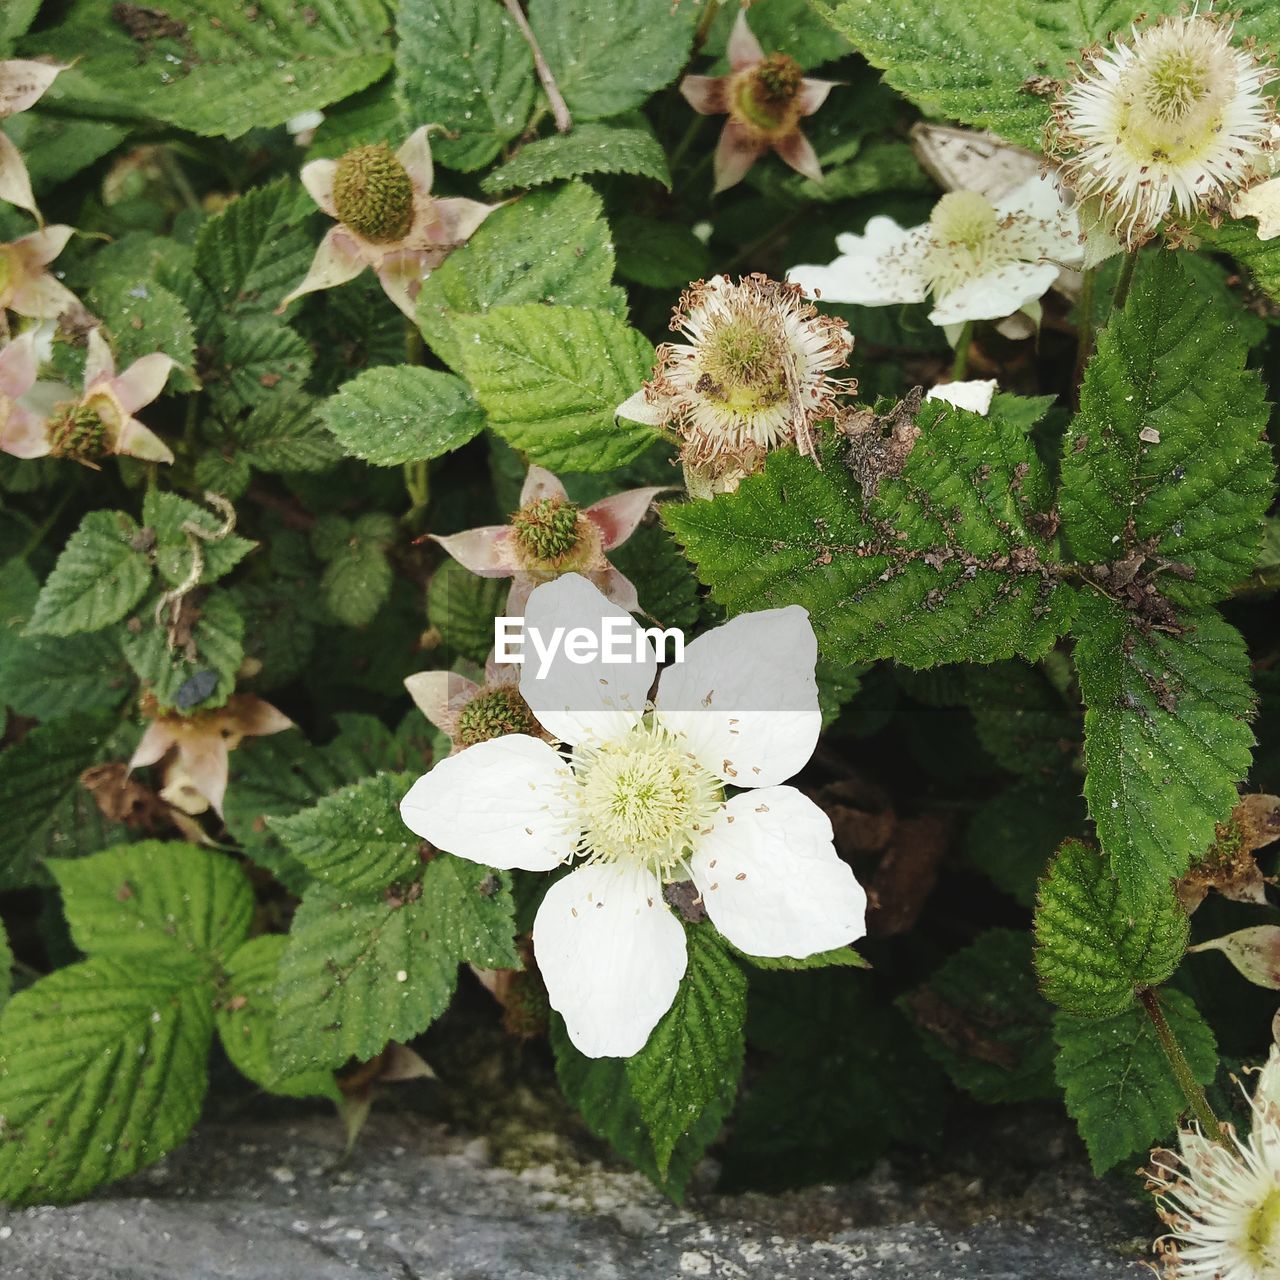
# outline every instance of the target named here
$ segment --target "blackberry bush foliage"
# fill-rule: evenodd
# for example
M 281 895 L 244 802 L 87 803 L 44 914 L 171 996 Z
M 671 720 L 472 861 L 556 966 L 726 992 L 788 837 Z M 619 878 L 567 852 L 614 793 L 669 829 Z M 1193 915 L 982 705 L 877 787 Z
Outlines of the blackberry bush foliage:
M 1148 1153 L 1167 1274 L 1258 1280 L 1280 1268 L 1280 1060 L 1270 1027 L 1280 976 L 1280 923 L 1270 886 L 1280 819 L 1274 595 L 1280 583 L 1269 385 L 1280 368 L 1280 201 L 1276 6 L 1248 0 L 1235 11 L 1001 0 L 941 7 L 917 0 L 359 0 L 122 4 L 13 0 L 0 14 L 0 1194 L 14 1203 L 78 1198 L 180 1144 L 212 1097 L 253 1090 L 339 1111 L 353 1140 L 372 1103 L 437 1108 L 472 1088 L 482 1058 L 509 1084 L 565 1098 L 590 1130 L 677 1200 L 710 1150 L 724 1185 L 775 1187 L 853 1175 L 889 1151 L 941 1148 L 962 1106 L 1065 1108 L 1098 1175 Z M 1231 1073 L 1268 1063 L 1241 1099 Z M 370 1082 L 411 1079 L 390 1102 Z

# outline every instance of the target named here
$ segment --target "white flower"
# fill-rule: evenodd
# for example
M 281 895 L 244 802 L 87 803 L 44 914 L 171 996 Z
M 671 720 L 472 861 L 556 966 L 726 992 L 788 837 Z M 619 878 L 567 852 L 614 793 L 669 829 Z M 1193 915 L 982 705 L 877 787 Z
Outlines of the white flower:
M 809 760 L 821 728 L 815 683 L 816 641 L 804 609 L 793 607 L 743 615 L 687 644 L 683 662 L 665 668 L 653 706 L 647 700 L 657 667 L 650 647 L 645 661 L 627 664 L 553 662 L 545 680 L 526 662 L 520 691 L 542 726 L 571 749 L 562 754 L 533 736 L 514 734 L 479 743 L 443 760 L 416 782 L 401 804 L 402 818 L 414 832 L 451 853 L 499 868 L 550 871 L 573 861 L 577 866 L 551 886 L 536 914 L 533 949 L 551 999 L 579 1050 L 593 1057 L 636 1054 L 673 1001 L 686 966 L 685 930 L 663 898 L 663 884 L 692 879 L 711 921 L 730 942 L 750 955 L 802 957 L 852 942 L 864 933 L 865 894 L 833 848 L 831 823 L 821 809 L 785 782 Z M 557 626 L 602 632 L 606 618 L 633 638 L 640 630 L 629 616 L 576 573 L 535 588 L 527 603 L 526 625 L 549 637 Z M 745 788 L 726 800 L 725 787 Z
M 1280 176 L 1264 181 L 1236 195 L 1231 206 L 1231 213 L 1235 218 L 1253 217 L 1258 220 L 1258 240 L 1266 241 L 1280 236 Z
M 653 379 L 616 409 L 618 416 L 674 430 L 683 442 L 682 456 L 687 468 L 714 465 L 719 473 L 748 474 L 760 466 L 766 451 L 791 442 L 812 454 L 812 425 L 835 412 L 835 395 L 853 389 L 854 383 L 827 376 L 846 362 L 854 345 L 843 320 L 819 315 L 798 285 L 778 283 L 758 273 L 733 281 L 722 275 L 690 285 L 674 311 L 670 327 L 689 341 L 661 345 Z
M 1273 1280 L 1280 1272 L 1280 1049 L 1272 1048 L 1267 1064 L 1259 1074 L 1251 1104 L 1252 1125 L 1249 1137 L 1243 1141 L 1226 1125 L 1224 1144 L 1213 1143 L 1196 1128 L 1179 1134 L 1180 1152 L 1153 1151 L 1149 1180 L 1161 1215 L 1171 1232 L 1158 1243 L 1167 1280 Z
M 1065 87 L 1056 103 L 1052 147 L 1063 159 L 1063 179 L 1083 199 L 1098 199 L 1122 242 L 1132 248 L 1150 238 L 1171 210 L 1184 217 L 1221 205 L 1245 183 L 1270 145 L 1275 109 L 1262 88 L 1276 73 L 1249 51 L 1231 46 L 1232 24 L 1209 13 L 1164 17 L 1108 47 L 1087 51 L 1077 78 Z
M 925 397 L 926 401 L 940 401 L 985 417 L 988 413 L 998 384 L 995 379 L 939 383 L 929 390 Z
M 792 268 L 787 277 L 825 301 L 875 306 L 921 302 L 933 295 L 932 323 L 956 332 L 967 321 L 1000 320 L 1022 311 L 1038 320 L 1038 301 L 1058 277 L 1059 269 L 1080 264 L 1079 226 L 1054 180 L 1034 177 L 994 203 L 975 191 L 950 191 L 938 201 L 927 224 L 905 230 L 885 215 L 871 218 L 863 235 L 846 234 L 836 237 L 840 256 L 827 266 L 803 265 Z

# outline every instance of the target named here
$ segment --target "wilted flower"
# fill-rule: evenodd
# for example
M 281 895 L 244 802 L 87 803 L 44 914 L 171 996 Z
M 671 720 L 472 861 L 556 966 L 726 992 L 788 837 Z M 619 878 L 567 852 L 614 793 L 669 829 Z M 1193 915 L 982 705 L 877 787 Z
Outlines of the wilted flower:
M 75 395 L 71 388 L 58 384 L 37 382 L 40 362 L 38 335 L 33 331 L 27 331 L 0 350 L 0 451 L 21 458 L 40 457 L 50 452 L 45 420 L 56 402 Z
M 1171 1232 L 1157 1244 L 1168 1280 L 1271 1280 L 1280 1272 L 1280 1049 L 1273 1047 L 1250 1100 L 1253 1127 L 1244 1141 L 1226 1124 L 1224 1143 L 1213 1143 L 1196 1128 L 1179 1133 L 1179 1151 L 1153 1151 L 1147 1186 L 1156 1193 L 1157 1209 Z
M 628 1056 L 638 1051 L 673 1001 L 686 966 L 685 930 L 664 900 L 664 885 L 692 882 L 713 925 L 748 955 L 803 957 L 850 943 L 864 933 L 865 894 L 834 849 L 831 823 L 819 807 L 785 782 L 810 759 L 822 724 L 815 681 L 816 641 L 805 610 L 797 606 L 743 615 L 687 644 L 682 661 L 664 669 L 653 705 L 647 701 L 658 665 L 637 624 L 577 574 L 535 589 L 525 612 L 526 628 L 550 637 L 558 627 L 627 636 L 638 659 L 633 663 L 555 661 L 544 680 L 528 662 L 521 671 L 521 692 L 543 728 L 570 748 L 564 755 L 530 734 L 513 734 L 480 743 L 437 763 L 405 796 L 400 811 L 409 828 L 441 849 L 489 866 L 547 872 L 574 861 L 577 867 L 549 888 L 535 917 L 532 944 L 553 1007 L 563 1015 L 572 1041 L 589 1056 Z M 745 789 L 726 800 L 726 786 Z
M 745 10 L 740 10 L 727 47 L 731 73 L 720 77 L 689 75 L 682 80 L 679 90 L 695 111 L 705 115 L 729 114 L 714 156 L 715 192 L 723 191 L 740 181 L 759 157 L 771 150 L 794 169 L 817 183 L 824 179 L 817 156 L 798 125 L 801 119 L 817 112 L 835 83 L 804 77 L 802 68 L 791 56 L 776 52 L 767 56 L 748 26 Z
M 0 61 L 0 120 L 25 111 L 43 96 L 56 77 L 66 67 L 45 62 L 25 60 Z M 39 216 L 25 162 L 11 139 L 0 129 L 0 198 Z
M 836 238 L 840 256 L 827 266 L 803 265 L 790 269 L 788 277 L 825 301 L 875 306 L 921 302 L 932 294 L 935 305 L 928 318 L 954 338 L 967 321 L 1004 319 L 1022 311 L 1039 321 L 1039 300 L 1057 278 L 1062 266 L 1077 266 L 1082 258 L 1076 219 L 1053 180 L 1034 177 L 994 203 L 974 191 L 950 191 L 937 202 L 928 223 L 907 230 L 886 216 L 871 217 L 863 235 L 843 234 Z
M 414 702 L 432 724 L 449 738 L 454 753 L 477 743 L 512 733 L 539 735 L 543 732 L 519 692 L 519 668 L 514 664 L 497 664 L 491 657 L 486 666 L 483 683 L 479 684 L 456 672 L 439 670 L 419 672 L 406 678 L 404 683 Z
M 265 701 L 251 694 L 234 694 L 222 708 L 188 715 L 156 714 L 128 763 L 130 769 L 156 764 L 170 752 L 174 753 L 166 769 L 166 785 L 160 794 L 166 801 L 192 815 L 212 807 L 220 816 L 228 780 L 229 754 L 245 736 L 266 736 L 293 727 L 293 722 Z
M 1171 211 L 1185 217 L 1223 206 L 1247 182 L 1270 145 L 1276 110 L 1262 88 L 1276 74 L 1250 51 L 1232 46 L 1232 23 L 1209 13 L 1162 17 L 1109 46 L 1087 50 L 1077 77 L 1063 88 L 1056 103 L 1051 148 L 1062 158 L 1063 179 L 1083 199 L 1097 199 L 1120 241 L 1131 248 L 1148 240 Z
M 955 407 L 984 416 L 988 415 L 998 383 L 995 379 L 982 380 L 954 381 L 936 384 L 925 396 L 926 401 L 940 401 Z
M 854 343 L 843 320 L 818 314 L 797 284 L 780 284 L 758 273 L 733 282 L 723 275 L 691 286 L 682 296 L 669 326 L 689 340 L 660 346 L 653 379 L 616 409 L 621 417 L 673 430 L 681 439 L 686 478 L 693 494 L 733 489 L 741 477 L 759 469 L 769 448 L 795 443 L 803 453 L 813 454 L 813 425 L 834 413 L 836 394 L 852 390 L 856 384 L 827 375 L 847 362 Z
M 6 309 L 23 316 L 38 319 L 53 319 L 65 313 L 85 314 L 82 304 L 47 268 L 59 255 L 75 231 L 69 226 L 54 224 L 0 246 L 0 323 Z
M 152 353 L 137 360 L 122 373 L 116 374 L 113 354 L 98 328 L 89 331 L 83 395 L 53 405 L 46 423 L 46 453 L 91 464 L 96 458 L 119 453 L 148 461 L 172 463 L 175 458 L 167 446 L 132 414 L 158 398 L 176 362 L 164 353 Z
M 465 242 L 495 207 L 466 198 L 432 198 L 433 166 L 428 137 L 431 126 L 422 126 L 394 154 L 386 144 L 357 147 L 338 160 L 320 159 L 305 165 L 300 180 L 321 209 L 339 222 L 325 235 L 305 279 L 280 303 L 282 308 L 304 294 L 340 285 L 358 276 L 366 267 L 372 267 L 389 299 L 411 320 L 415 317 L 415 301 L 425 278 L 456 248 Z
M 640 608 L 634 585 L 608 562 L 605 555 L 631 536 L 661 487 L 640 488 L 609 496 L 584 509 L 569 501 L 563 485 L 550 471 L 531 465 L 522 489 L 519 507 L 507 525 L 482 527 L 443 537 L 432 536 L 459 564 L 482 577 L 511 577 L 513 581 L 506 609 L 513 617 L 521 613 L 533 587 L 570 571 L 582 574 L 599 587 L 609 599 L 630 612 Z
M 1237 218 L 1253 217 L 1257 219 L 1259 240 L 1266 241 L 1280 236 L 1280 177 L 1272 177 L 1238 193 L 1231 204 L 1231 214 Z

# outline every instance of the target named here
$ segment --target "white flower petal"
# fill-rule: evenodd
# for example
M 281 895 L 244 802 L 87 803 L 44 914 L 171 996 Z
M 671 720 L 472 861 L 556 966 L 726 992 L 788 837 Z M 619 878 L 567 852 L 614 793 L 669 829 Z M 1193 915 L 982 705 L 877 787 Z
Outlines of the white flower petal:
M 778 787 L 736 795 L 725 805 L 725 814 L 704 837 L 689 862 L 711 922 L 731 943 L 749 955 L 804 957 L 853 942 L 864 935 L 866 896 L 849 867 L 837 856 L 832 841 L 832 827 L 824 811 L 792 787 Z
M 641 388 L 615 409 L 615 416 L 659 428 L 665 420 L 666 414 L 664 406 L 650 403 L 645 389 Z
M 806 610 L 793 604 L 785 608 L 750 613 L 739 616 L 686 644 L 683 662 L 664 668 L 656 701 L 658 720 L 670 729 L 685 734 L 691 751 L 701 764 L 729 784 L 740 787 L 773 786 L 793 776 L 808 761 L 816 745 L 821 723 L 814 672 L 817 656 L 816 639 Z
M 550 887 L 535 917 L 533 937 L 535 955 L 552 1007 L 563 1015 L 569 1036 L 578 1049 L 589 1057 L 628 1057 L 639 1051 L 674 999 L 688 961 L 683 927 L 663 900 L 660 883 L 650 871 L 633 865 L 600 863 L 583 865 Z
M 417 780 L 401 802 L 400 813 L 408 828 L 443 850 L 485 865 L 506 869 L 549 871 L 564 862 L 575 849 L 579 832 L 571 815 L 572 770 L 545 741 L 517 733 L 482 742 L 438 762 L 429 772 Z
M 579 574 L 568 574 L 534 588 L 525 606 L 524 659 L 520 679 L 520 692 L 540 723 L 559 740 L 573 744 L 589 739 L 607 742 L 626 732 L 641 716 L 657 669 L 652 643 L 639 643 L 643 633 L 629 613 L 609 601 L 598 588 Z M 597 656 L 581 663 L 570 658 L 574 632 L 584 632 L 594 640 Z M 536 647 L 535 632 L 545 649 L 557 646 L 544 665 Z M 627 660 L 606 663 L 606 645 Z M 638 644 L 642 659 L 634 662 Z
M 992 400 L 998 384 L 995 379 L 939 383 L 929 390 L 925 398 L 929 401 L 941 401 L 956 407 L 984 416 L 989 413 Z
M 1230 213 L 1236 218 L 1254 217 L 1258 221 L 1258 240 L 1265 241 L 1280 237 L 1280 178 L 1273 178 L 1238 194 L 1232 202 Z
M 887 217 L 880 216 L 870 219 L 863 235 L 843 234 L 836 239 L 840 254 L 829 266 L 799 265 L 788 270 L 787 280 L 801 285 L 807 293 L 821 297 L 824 301 L 865 305 L 885 305 L 919 302 L 927 296 L 927 282 L 922 272 L 922 262 L 927 243 L 927 228 L 904 229 Z
M 998 270 L 969 281 L 937 297 L 935 306 L 929 317 L 932 323 L 941 326 L 963 323 L 972 320 L 998 320 L 1010 315 L 1043 296 L 1057 278 L 1059 269 L 1055 263 L 1014 262 L 1001 266 Z

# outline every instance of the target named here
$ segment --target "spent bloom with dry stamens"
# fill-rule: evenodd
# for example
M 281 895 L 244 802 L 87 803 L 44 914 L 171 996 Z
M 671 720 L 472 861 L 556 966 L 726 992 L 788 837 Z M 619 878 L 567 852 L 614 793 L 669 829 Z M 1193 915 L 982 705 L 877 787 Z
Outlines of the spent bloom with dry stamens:
M 799 265 L 788 271 L 788 278 L 826 301 L 874 306 L 920 302 L 932 295 L 934 306 L 928 318 L 954 338 L 967 321 L 1002 320 L 1022 312 L 1039 321 L 1039 300 L 1056 280 L 1062 267 L 1078 265 L 1082 257 L 1075 214 L 1066 207 L 1056 182 L 1035 176 L 994 203 L 975 191 L 959 190 L 946 193 L 936 204 L 928 223 L 905 229 L 886 216 L 871 217 L 863 235 L 845 234 L 836 237 L 840 255 L 828 265 Z
M 1223 1143 L 1210 1142 L 1196 1127 L 1179 1134 L 1179 1151 L 1153 1151 L 1147 1182 L 1170 1233 L 1157 1243 L 1167 1280 L 1273 1280 L 1280 1272 L 1280 1048 L 1273 1047 L 1266 1065 L 1259 1074 L 1250 1103 L 1252 1126 L 1248 1138 L 1243 1140 L 1226 1124 Z
M 81 316 L 87 314 L 76 296 L 55 278 L 48 268 L 64 249 L 74 232 L 71 226 L 57 225 L 47 227 L 0 246 L 0 331 L 4 331 L 4 311 L 10 310 L 22 316 L 37 319 L 54 319 L 65 313 Z
M 1133 26 L 1131 36 L 1085 52 L 1077 76 L 1060 90 L 1050 131 L 1049 148 L 1061 160 L 1063 179 L 1083 201 L 1097 200 L 1120 241 L 1131 248 L 1146 242 L 1172 212 L 1186 219 L 1200 212 L 1218 213 L 1239 189 L 1250 183 L 1272 141 L 1275 106 L 1262 90 L 1276 73 L 1249 48 L 1232 45 L 1232 23 L 1211 13 L 1161 17 L 1146 27 Z
M 743 476 L 760 469 L 767 451 L 789 443 L 812 455 L 814 424 L 834 414 L 836 394 L 854 390 L 855 382 L 831 377 L 830 372 L 845 365 L 854 344 L 844 321 L 819 314 L 797 284 L 784 284 L 755 273 L 734 282 L 723 275 L 693 284 L 682 296 L 669 326 L 688 340 L 660 346 L 653 378 L 616 410 L 621 417 L 673 431 L 681 440 L 681 454 L 691 492 L 732 490 Z
M 479 743 L 438 762 L 404 797 L 400 812 L 407 827 L 441 849 L 488 866 L 546 872 L 577 864 L 547 890 L 534 920 L 533 948 L 553 1008 L 563 1014 L 570 1039 L 589 1057 L 636 1054 L 674 999 L 687 962 L 685 929 L 664 900 L 664 885 L 682 885 L 700 895 L 711 922 L 733 944 L 750 955 L 801 958 L 855 941 L 864 933 L 865 894 L 834 848 L 831 822 L 820 808 L 786 781 L 808 761 L 822 725 L 815 680 L 816 639 L 805 610 L 797 606 L 744 614 L 688 643 L 681 661 L 664 668 L 651 704 L 657 657 L 636 623 L 576 574 L 534 589 L 525 615 L 526 627 L 544 636 L 581 627 L 598 636 L 617 624 L 630 631 L 635 663 L 554 661 L 545 675 L 526 662 L 519 690 L 543 729 L 569 748 L 563 753 L 529 734 L 513 733 Z M 726 786 L 743 789 L 727 799 Z
M 38 61 L 16 59 L 0 62 L 0 120 L 24 112 L 43 96 L 64 66 Z M 26 165 L 16 146 L 4 132 L 0 130 L 0 198 L 39 216 Z
M 0 350 L 0 451 L 21 458 L 40 457 L 50 452 L 46 421 L 55 404 L 75 396 L 70 387 L 38 381 L 40 360 L 38 333 L 28 330 Z
M 817 155 L 799 127 L 800 120 L 817 112 L 835 83 L 804 77 L 802 68 L 793 58 L 780 52 L 766 56 L 741 10 L 734 25 L 727 51 L 732 72 L 720 77 L 689 75 L 681 82 L 680 91 L 695 111 L 705 115 L 728 114 L 714 157 L 715 191 L 720 192 L 738 183 L 759 157 L 772 150 L 792 168 L 818 183 L 823 177 Z
M 482 684 L 453 671 L 429 670 L 406 677 L 404 683 L 414 702 L 432 724 L 449 738 L 453 753 L 480 742 L 512 733 L 546 736 L 519 692 L 519 667 L 514 664 L 498 664 L 491 655 L 486 667 Z
M 456 248 L 465 242 L 495 207 L 465 198 L 435 198 L 430 194 L 434 173 L 428 135 L 432 126 L 422 126 L 395 153 L 385 144 L 359 146 L 339 159 L 320 159 L 305 165 L 300 174 L 302 182 L 319 207 L 338 222 L 323 239 L 306 278 L 280 303 L 282 308 L 304 294 L 341 285 L 357 276 L 367 267 L 372 267 L 389 299 L 412 321 L 415 316 L 415 301 L 425 278 Z
M 459 564 L 482 577 L 509 577 L 513 579 L 507 605 L 508 615 L 519 616 L 534 586 L 570 572 L 582 574 L 599 587 L 612 602 L 629 611 L 640 610 L 635 586 L 607 561 L 606 554 L 630 537 L 662 488 L 653 486 L 613 494 L 584 509 L 569 501 L 562 483 L 546 469 L 531 465 L 520 496 L 520 506 L 507 525 L 481 527 L 448 536 L 432 536 Z

